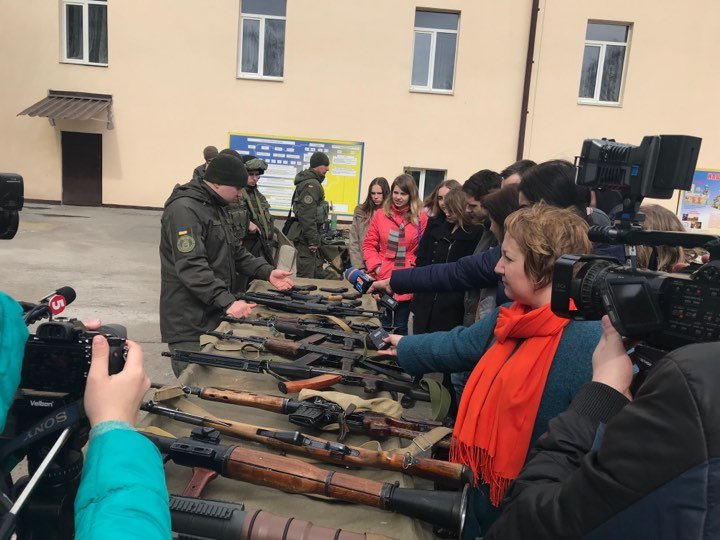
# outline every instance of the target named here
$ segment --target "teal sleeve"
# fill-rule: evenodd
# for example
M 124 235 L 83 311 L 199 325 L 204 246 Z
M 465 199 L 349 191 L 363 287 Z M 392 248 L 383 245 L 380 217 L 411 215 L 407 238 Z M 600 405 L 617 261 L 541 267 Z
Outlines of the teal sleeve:
M 76 540 L 115 540 L 135 538 L 146 540 L 170 540 L 171 529 L 167 490 L 162 460 L 159 451 L 150 440 L 133 430 L 113 429 L 105 432 L 96 431 L 89 445 L 75 504 L 75 514 Z
M 398 362 L 407 372 L 413 375 L 419 375 L 435 372 L 452 373 L 472 370 L 486 349 L 493 331 L 498 312 L 497 309 L 469 327 L 459 327 L 447 332 L 436 332 L 428 334 L 405 336 L 400 340 L 397 348 Z
M 12 403 L 17 388 L 19 384 L 25 346 L 29 333 L 22 316 L 22 309 L 20 305 L 4 293 L 0 292 L 0 431 L 4 429 L 7 413 Z

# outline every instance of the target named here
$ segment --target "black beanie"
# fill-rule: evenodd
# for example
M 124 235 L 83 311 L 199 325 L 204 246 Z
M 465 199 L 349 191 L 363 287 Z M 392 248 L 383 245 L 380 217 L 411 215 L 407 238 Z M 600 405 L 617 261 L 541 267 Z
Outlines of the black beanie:
M 317 151 L 319 152 L 315 152 L 311 155 L 310 162 L 310 168 L 314 168 L 322 165 L 329 166 L 330 162 L 328 157 L 325 153 Z
M 248 177 L 247 171 L 240 158 L 227 153 L 221 153 L 207 166 L 204 179 L 209 182 L 241 188 L 246 186 Z

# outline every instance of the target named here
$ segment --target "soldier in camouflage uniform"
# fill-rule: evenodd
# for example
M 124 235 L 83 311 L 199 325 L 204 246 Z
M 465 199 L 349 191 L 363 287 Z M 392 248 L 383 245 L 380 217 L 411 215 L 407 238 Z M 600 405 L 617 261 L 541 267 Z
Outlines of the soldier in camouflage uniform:
M 246 168 L 248 172 L 248 181 L 243 198 L 246 203 L 249 221 L 247 233 L 243 240 L 244 247 L 254 255 L 264 257 L 269 263 L 274 264 L 277 242 L 273 219 L 270 210 L 270 205 L 266 198 L 258 189 L 257 184 L 262 174 L 267 170 L 268 166 L 265 161 L 253 156 L 247 156 L 251 159 L 244 158 Z
M 297 268 L 297 277 L 318 278 L 324 278 L 328 277 L 323 268 L 323 259 L 318 251 L 321 240 L 321 229 L 328 217 L 329 206 L 325 199 L 322 183 L 329 168 L 329 159 L 327 155 L 321 152 L 314 152 L 311 157 L 309 169 L 304 170 L 297 174 L 294 181 L 296 187 L 293 197 L 293 209 L 296 221 L 290 227 L 287 236 L 293 242 L 298 253 Z
M 194 169 L 192 178 L 197 180 L 201 180 L 204 178 L 206 169 L 212 160 L 218 155 L 218 149 L 214 146 L 207 146 L 203 151 L 205 162 Z
M 181 186 L 176 186 L 165 205 L 161 221 L 161 234 L 160 249 L 161 271 L 160 323 L 162 340 L 172 349 L 199 350 L 199 336 L 217 327 L 223 314 L 239 318 L 249 316 L 254 305 L 236 299 L 232 293 L 238 289 L 235 282 L 238 273 L 268 280 L 277 289 L 287 289 L 291 287 L 290 273 L 275 269 L 264 260 L 251 255 L 237 242 L 227 209 L 228 203 L 234 202 L 247 182 L 247 172 L 239 157 L 221 154 L 212 161 L 206 170 L 204 180 L 195 179 Z M 177 376 L 187 364 L 173 361 L 173 369 Z

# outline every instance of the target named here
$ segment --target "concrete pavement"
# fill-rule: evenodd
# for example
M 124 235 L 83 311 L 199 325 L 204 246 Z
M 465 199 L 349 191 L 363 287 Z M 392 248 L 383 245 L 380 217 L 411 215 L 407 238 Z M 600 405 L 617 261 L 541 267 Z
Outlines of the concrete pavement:
M 59 287 L 70 286 L 76 290 L 77 298 L 62 315 L 82 319 L 99 317 L 103 322 L 121 324 L 127 327 L 129 338 L 141 343 L 145 354 L 146 368 L 152 381 L 162 383 L 174 380 L 169 361 L 159 355 L 167 347 L 160 342 L 158 306 L 160 285 L 159 255 L 160 211 L 117 208 L 78 207 L 28 202 L 20 213 L 20 227 L 14 240 L 0 240 L 0 288 L 18 300 L 36 302 Z

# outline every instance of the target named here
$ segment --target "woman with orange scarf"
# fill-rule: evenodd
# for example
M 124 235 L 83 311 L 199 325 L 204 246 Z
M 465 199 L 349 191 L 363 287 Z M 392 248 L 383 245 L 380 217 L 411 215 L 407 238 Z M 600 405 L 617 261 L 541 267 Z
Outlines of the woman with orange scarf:
M 416 336 L 390 336 L 401 366 L 412 375 L 473 370 L 462 396 L 452 438 L 451 460 L 468 465 L 475 472 L 476 488 L 471 492 L 464 538 L 475 538 L 482 535 L 499 515 L 504 492 L 520 471 L 535 440 L 546 430 L 549 420 L 564 411 L 581 385 L 592 377 L 591 357 L 601 335 L 600 322 L 578 322 L 558 317 L 550 309 L 553 267 L 559 255 L 589 253 L 592 247 L 587 237 L 588 224 L 574 212 L 540 203 L 511 214 L 506 220 L 501 259 L 494 270 L 502 277 L 506 293 L 514 302 L 499 308 L 470 327 Z

